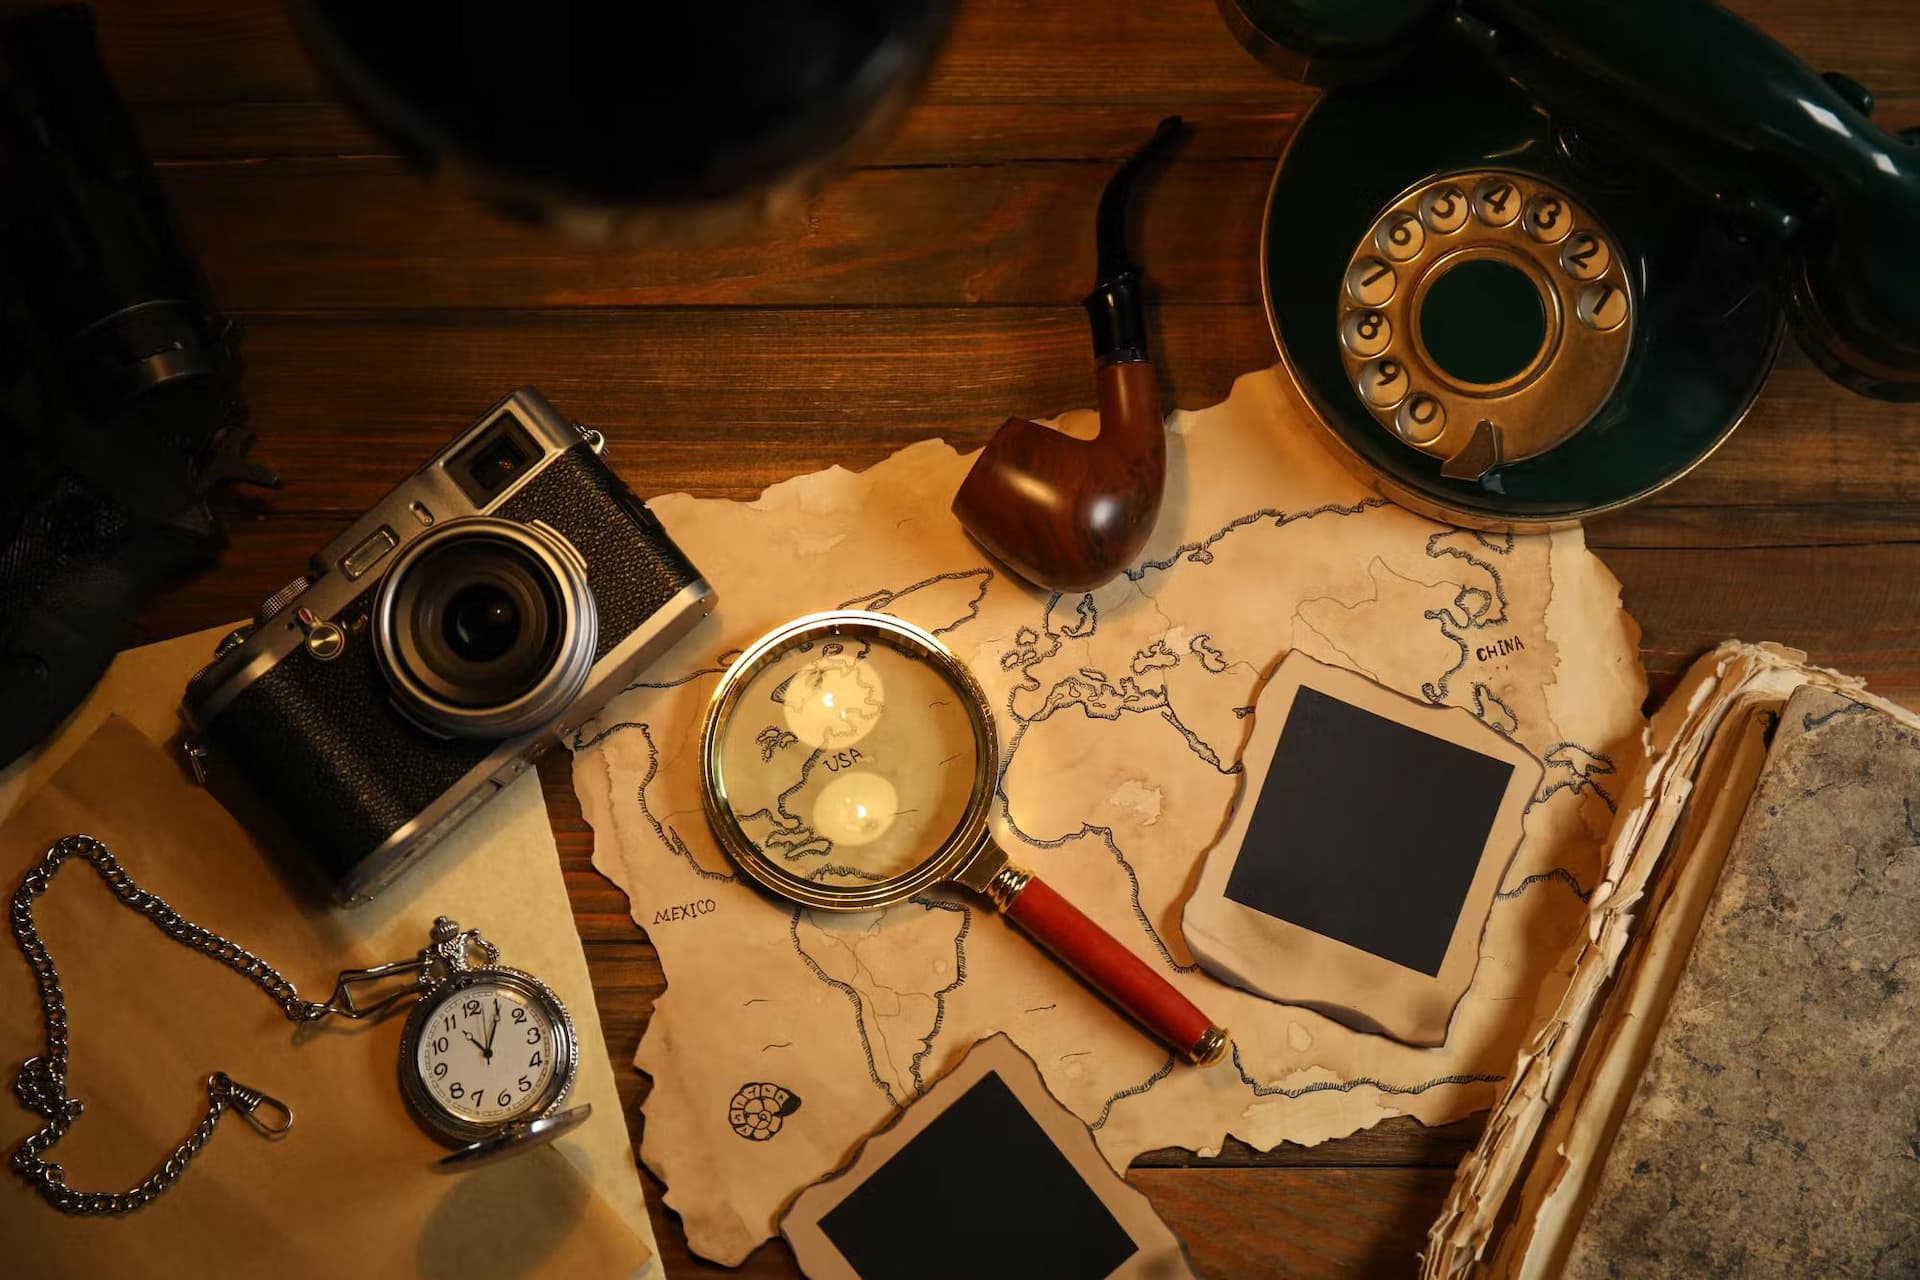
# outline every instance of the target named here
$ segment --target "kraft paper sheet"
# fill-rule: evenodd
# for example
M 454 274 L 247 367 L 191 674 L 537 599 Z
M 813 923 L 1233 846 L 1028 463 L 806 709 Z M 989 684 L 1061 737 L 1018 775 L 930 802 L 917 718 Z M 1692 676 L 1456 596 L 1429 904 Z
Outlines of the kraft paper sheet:
M 0 877 L 8 894 L 56 838 L 79 830 L 108 841 L 131 875 L 190 919 L 232 937 L 282 970 L 308 997 L 325 999 L 337 969 L 411 956 L 437 913 L 478 928 L 502 948 L 502 962 L 540 975 L 563 996 L 581 1032 L 582 1068 L 574 1099 L 593 1103 L 594 1118 L 558 1144 L 458 1177 L 430 1172 L 429 1163 L 444 1152 L 407 1114 L 395 1078 L 401 1018 L 296 1030 L 251 983 L 173 942 L 114 900 L 88 866 L 68 863 L 34 911 L 66 990 L 73 1033 L 69 1089 L 88 1109 L 53 1153 L 76 1188 L 120 1191 L 147 1176 L 204 1114 L 206 1074 L 218 1069 L 291 1105 L 297 1118 L 287 1139 L 270 1143 L 231 1111 L 174 1187 L 152 1205 L 115 1221 L 60 1216 L 14 1174 L 0 1171 L 0 1238 L 26 1276 L 261 1276 L 657 1276 L 660 1272 L 609 1062 L 536 777 L 523 778 L 374 904 L 344 911 L 317 905 L 295 874 L 283 874 L 156 741 L 175 731 L 178 693 L 220 631 L 124 653 L 94 696 L 49 746 L 0 777 Z M 44 1043 L 31 975 L 10 938 L 0 959 L 0 1065 L 7 1077 Z M 0 1137 L 8 1151 L 41 1123 L 7 1092 L 0 1100 Z

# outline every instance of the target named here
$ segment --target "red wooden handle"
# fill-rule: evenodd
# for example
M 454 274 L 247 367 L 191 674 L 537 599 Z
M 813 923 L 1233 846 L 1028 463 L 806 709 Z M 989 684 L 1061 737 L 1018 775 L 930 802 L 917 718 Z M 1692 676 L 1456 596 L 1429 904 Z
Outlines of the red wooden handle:
M 1216 1061 L 1225 1049 L 1226 1034 L 1160 975 L 1040 879 L 1033 876 L 1004 909 L 1007 916 L 1047 950 L 1191 1063 Z

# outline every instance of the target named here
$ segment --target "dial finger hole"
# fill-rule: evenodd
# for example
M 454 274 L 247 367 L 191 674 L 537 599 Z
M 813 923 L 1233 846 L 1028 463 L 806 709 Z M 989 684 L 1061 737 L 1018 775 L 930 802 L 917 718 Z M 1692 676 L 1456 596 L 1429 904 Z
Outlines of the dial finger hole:
M 1580 231 L 1569 236 L 1561 252 L 1559 260 L 1562 270 L 1576 280 L 1595 280 L 1605 273 L 1613 256 L 1605 239 L 1593 232 Z
M 1368 359 L 1381 354 L 1390 345 L 1392 337 L 1391 325 L 1383 313 L 1375 310 L 1348 311 L 1342 323 L 1341 336 L 1343 345 L 1355 358 Z
M 1541 191 L 1530 199 L 1525 208 L 1522 219 L 1524 228 L 1532 239 L 1543 244 L 1554 244 L 1565 238 L 1572 228 L 1571 212 L 1562 197 Z
M 1587 285 L 1581 292 L 1575 311 L 1579 318 L 1590 329 L 1603 332 L 1617 328 L 1626 320 L 1629 308 L 1625 290 L 1607 281 Z
M 1434 397 L 1425 393 L 1414 393 L 1401 404 L 1395 415 L 1395 428 L 1406 442 L 1417 447 L 1429 446 L 1444 433 L 1446 420 L 1444 406 Z
M 1365 307 L 1378 307 L 1391 299 L 1397 286 L 1397 278 L 1392 267 L 1379 258 L 1367 257 L 1353 264 L 1347 272 L 1345 284 L 1348 295 L 1355 302 Z
M 1469 204 L 1465 194 L 1459 187 L 1448 185 L 1435 188 L 1425 193 L 1419 201 L 1420 217 L 1427 229 L 1436 234 L 1450 234 L 1459 230 L 1465 223 L 1469 215 Z
M 1476 186 L 1473 198 L 1473 212 L 1482 223 L 1492 227 L 1509 227 L 1520 214 L 1522 202 L 1516 185 L 1509 179 L 1495 177 L 1483 181 Z
M 1392 408 L 1405 396 L 1410 386 L 1410 380 L 1404 365 L 1394 359 L 1378 359 L 1363 365 L 1356 380 L 1356 387 L 1362 397 L 1370 404 L 1380 408 Z
M 1390 261 L 1405 262 L 1417 256 L 1425 246 L 1426 233 L 1419 217 L 1411 213 L 1402 212 L 1392 216 L 1381 224 L 1374 237 L 1377 247 Z

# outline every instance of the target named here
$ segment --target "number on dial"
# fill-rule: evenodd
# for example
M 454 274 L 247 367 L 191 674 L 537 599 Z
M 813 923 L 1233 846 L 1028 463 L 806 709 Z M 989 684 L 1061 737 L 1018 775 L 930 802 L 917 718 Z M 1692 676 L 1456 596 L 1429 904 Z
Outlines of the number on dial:
M 1510 226 L 1520 214 L 1521 204 L 1518 190 L 1512 181 L 1504 178 L 1489 178 L 1478 185 L 1473 196 L 1473 211 L 1482 223 L 1494 227 Z
M 1390 345 L 1392 336 L 1391 325 L 1381 312 L 1374 310 L 1348 312 L 1342 323 L 1342 340 L 1349 352 L 1357 358 L 1368 359 L 1381 353 Z
M 1438 234 L 1450 234 L 1459 230 L 1465 223 L 1469 215 L 1468 201 L 1464 193 L 1457 187 L 1447 186 L 1428 191 L 1421 198 L 1419 204 L 1421 218 L 1428 230 Z
M 1365 307 L 1377 307 L 1387 302 L 1394 294 L 1397 282 L 1393 268 L 1379 258 L 1363 258 L 1348 269 L 1345 286 L 1352 300 Z
M 1560 266 L 1573 279 L 1584 281 L 1597 279 L 1606 272 L 1611 260 L 1611 255 L 1605 240 L 1595 233 L 1582 231 L 1569 237 L 1560 254 Z
M 1575 309 L 1579 319 L 1591 329 L 1604 332 L 1616 328 L 1626 320 L 1628 312 L 1628 299 L 1624 290 L 1613 284 L 1602 282 L 1588 285 L 1582 291 Z
M 1412 213 L 1400 213 L 1381 225 L 1375 236 L 1376 247 L 1391 261 L 1404 262 L 1416 257 L 1424 247 L 1426 236 L 1421 220 Z
M 1362 367 L 1358 375 L 1357 386 L 1360 393 L 1370 404 L 1383 408 L 1392 407 L 1404 397 L 1410 384 L 1406 368 L 1398 361 L 1387 358 L 1370 362 Z
M 539 1101 L 553 1078 L 558 1030 L 547 1008 L 515 987 L 482 981 L 445 998 L 426 1017 L 414 1064 L 429 1096 L 447 1113 L 472 1123 L 505 1123 Z
M 1526 231 L 1535 240 L 1543 244 L 1553 244 L 1565 237 L 1572 228 L 1572 218 L 1563 200 L 1557 196 L 1542 192 L 1530 198 L 1523 214 L 1522 221 Z

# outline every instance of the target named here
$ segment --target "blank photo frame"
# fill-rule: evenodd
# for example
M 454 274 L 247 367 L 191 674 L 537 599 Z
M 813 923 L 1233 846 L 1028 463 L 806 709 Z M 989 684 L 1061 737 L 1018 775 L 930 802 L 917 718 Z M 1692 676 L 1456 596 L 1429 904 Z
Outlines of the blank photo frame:
M 800 1193 L 780 1224 L 803 1272 L 814 1280 L 1105 1280 L 1190 1280 L 1193 1274 L 1182 1245 L 1140 1192 L 1128 1185 L 1100 1154 L 1089 1128 L 1050 1094 L 1034 1062 L 1003 1033 L 978 1042 L 958 1065 L 862 1147 L 848 1166 Z
M 1442 1044 L 1454 1008 L 1471 983 L 1491 902 L 1521 839 L 1523 814 L 1543 774 L 1532 755 L 1465 710 L 1417 702 L 1344 669 L 1324 665 L 1296 651 L 1284 660 L 1258 699 L 1253 733 L 1242 756 L 1243 786 L 1235 811 L 1207 858 L 1181 923 L 1188 945 L 1209 974 L 1275 1000 L 1310 1007 L 1359 1029 L 1422 1045 Z

